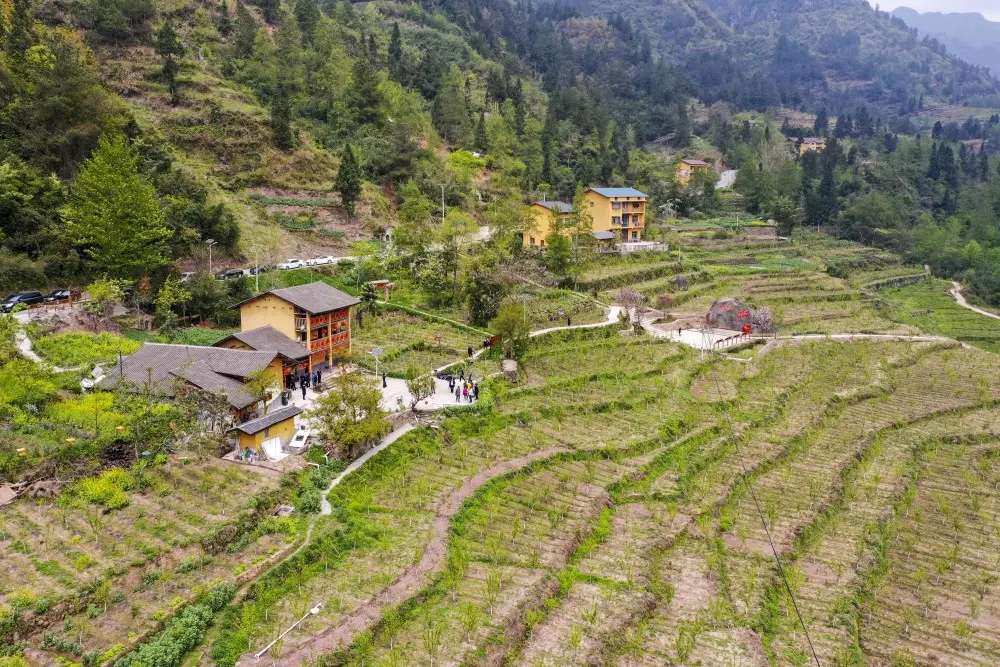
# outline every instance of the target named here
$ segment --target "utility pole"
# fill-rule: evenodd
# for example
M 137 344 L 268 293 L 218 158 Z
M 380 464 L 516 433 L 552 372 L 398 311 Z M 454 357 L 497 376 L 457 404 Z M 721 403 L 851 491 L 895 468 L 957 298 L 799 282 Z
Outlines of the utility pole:
M 213 239 L 207 239 L 206 242 L 208 246 L 209 252 L 209 276 L 213 275 L 213 266 L 212 262 L 213 252 L 213 247 L 217 242 Z

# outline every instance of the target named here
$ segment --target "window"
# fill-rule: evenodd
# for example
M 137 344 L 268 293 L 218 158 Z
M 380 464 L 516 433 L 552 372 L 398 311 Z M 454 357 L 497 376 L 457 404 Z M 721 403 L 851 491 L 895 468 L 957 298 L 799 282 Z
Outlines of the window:
M 595 205 L 593 201 L 592 200 L 589 204 L 590 207 L 594 207 L 594 205 Z
M 638 233 L 637 231 L 633 231 L 631 236 L 632 240 L 638 240 Z
M 540 247 L 545 247 L 545 242 L 543 239 L 540 244 L 542 246 Z
M 613 216 L 612 219 L 612 224 L 617 225 L 621 224 L 621 217 L 619 216 Z
M 621 208 L 621 204 L 618 202 L 612 202 L 612 210 L 618 210 Z
M 535 237 L 530 237 L 530 245 L 534 246 L 536 243 Z
M 640 209 L 640 204 L 639 202 L 635 202 L 632 204 L 632 208 L 635 210 L 636 210 Z

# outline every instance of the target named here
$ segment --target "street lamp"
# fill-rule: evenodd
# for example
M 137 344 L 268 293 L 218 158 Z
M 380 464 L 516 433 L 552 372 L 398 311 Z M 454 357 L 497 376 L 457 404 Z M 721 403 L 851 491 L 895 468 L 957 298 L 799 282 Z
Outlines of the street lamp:
M 209 254 L 209 274 L 212 275 L 213 271 L 212 260 L 212 256 L 213 246 L 218 243 L 213 239 L 207 239 L 206 242 L 208 246 Z

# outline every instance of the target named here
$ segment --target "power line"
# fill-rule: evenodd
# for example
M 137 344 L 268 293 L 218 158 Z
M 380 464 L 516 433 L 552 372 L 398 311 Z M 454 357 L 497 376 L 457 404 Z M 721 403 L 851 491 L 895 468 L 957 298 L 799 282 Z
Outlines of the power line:
M 773 541 L 771 534 L 750 480 L 749 472 L 740 447 L 739 440 L 736 436 L 716 372 L 714 364 L 709 367 L 717 390 L 728 429 L 730 438 L 734 444 L 743 472 L 746 484 L 765 532 L 780 575 L 793 606 L 795 612 L 806 638 L 817 667 L 822 667 L 807 628 L 788 580 L 784 568 Z

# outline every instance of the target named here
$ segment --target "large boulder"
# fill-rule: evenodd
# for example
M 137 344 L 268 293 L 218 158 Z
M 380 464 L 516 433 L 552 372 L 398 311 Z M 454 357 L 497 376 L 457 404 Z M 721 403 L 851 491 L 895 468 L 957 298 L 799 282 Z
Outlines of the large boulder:
M 753 326 L 753 309 L 737 299 L 730 297 L 723 297 L 713 303 L 706 317 L 707 325 L 712 328 L 742 332 L 745 326 Z

